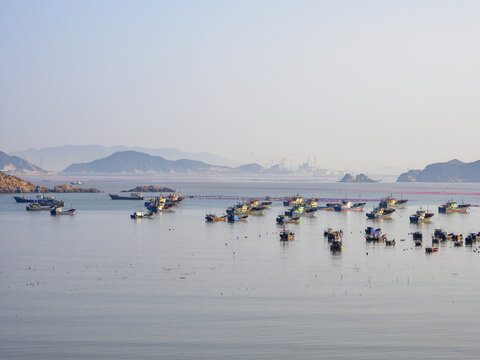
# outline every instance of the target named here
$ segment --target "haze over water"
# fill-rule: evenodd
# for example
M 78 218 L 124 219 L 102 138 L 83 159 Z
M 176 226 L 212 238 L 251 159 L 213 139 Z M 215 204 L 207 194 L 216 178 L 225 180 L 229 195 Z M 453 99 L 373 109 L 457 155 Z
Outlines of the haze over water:
M 437 206 L 451 198 L 480 205 L 478 184 L 382 184 L 360 185 L 248 182 L 244 183 L 181 183 L 182 194 L 210 195 L 280 196 L 296 194 L 328 198 L 354 197 L 376 199 L 392 194 L 409 200 L 407 209 L 397 210 L 391 220 L 369 221 L 364 214 L 376 204 L 369 201 L 364 212 L 355 213 L 317 212 L 314 218 L 303 218 L 300 224 L 287 226 L 296 232 L 296 239 L 288 243 L 280 243 L 275 217 L 286 209 L 278 202 L 262 216 L 250 216 L 245 223 L 204 223 L 205 212 L 221 213 L 236 201 L 186 199 L 174 212 L 157 215 L 152 219 L 132 220 L 128 217 L 133 211 L 143 209 L 143 201 L 111 201 L 106 194 L 66 194 L 58 197 L 79 210 L 74 216 L 54 217 L 47 213 L 27 213 L 24 204 L 16 204 L 11 195 L 0 195 L 0 359 L 222 359 L 226 358 L 305 359 L 319 358 L 340 359 L 364 358 L 385 359 L 477 358 L 480 347 L 475 336 L 479 329 L 475 302 L 480 294 L 477 275 L 480 269 L 480 256 L 475 247 L 454 248 L 451 242 L 441 244 L 438 254 L 426 255 L 424 248 L 415 248 L 410 233 L 421 229 L 424 235 L 424 246 L 430 246 L 430 235 L 436 227 L 466 235 L 469 231 L 480 231 L 480 209 L 472 207 L 469 214 L 439 215 Z M 396 247 L 366 243 L 362 234 L 366 226 L 381 227 L 388 237 L 397 239 Z M 343 253 L 332 255 L 322 234 L 327 226 L 345 231 Z M 431 224 L 411 225 L 407 217 L 422 206 L 436 213 Z M 127 189 L 132 184 L 103 182 L 97 186 L 109 192 Z

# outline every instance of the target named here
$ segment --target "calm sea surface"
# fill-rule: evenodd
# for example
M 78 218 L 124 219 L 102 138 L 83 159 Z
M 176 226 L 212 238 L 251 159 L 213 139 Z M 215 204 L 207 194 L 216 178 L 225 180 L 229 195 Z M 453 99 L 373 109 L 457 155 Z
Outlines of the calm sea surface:
M 262 216 L 250 216 L 245 223 L 204 223 L 205 212 L 221 213 L 237 201 L 188 199 L 173 212 L 156 215 L 153 219 L 131 220 L 130 214 L 143 208 L 143 201 L 111 201 L 107 194 L 140 184 L 99 181 L 86 183 L 106 191 L 100 194 L 66 194 L 58 197 L 78 210 L 74 216 L 55 217 L 46 212 L 27 213 L 24 204 L 16 204 L 11 195 L 0 195 L 0 359 L 423 359 L 478 359 L 480 352 L 478 337 L 480 330 L 480 256 L 476 246 L 455 248 L 451 242 L 441 244 L 438 253 L 427 255 L 424 248 L 415 248 L 410 233 L 421 229 L 424 235 L 424 245 L 428 246 L 435 227 L 462 234 L 480 230 L 480 208 L 473 207 L 468 214 L 438 215 L 437 206 L 450 199 L 480 205 L 480 184 L 372 184 L 350 185 L 319 183 L 267 182 L 161 184 L 175 187 L 187 195 L 285 196 L 299 193 L 306 197 L 378 199 L 388 195 L 409 199 L 408 208 L 397 210 L 391 220 L 377 221 L 366 220 L 365 212 L 353 213 L 317 212 L 314 218 L 303 218 L 300 224 L 288 226 L 296 232 L 296 239 L 288 243 L 280 243 L 275 217 L 286 209 L 278 201 Z M 396 247 L 366 243 L 362 234 L 366 226 L 381 227 L 388 237 L 397 239 Z M 344 229 L 343 253 L 332 255 L 322 234 L 326 227 Z M 421 207 L 435 213 L 431 224 L 411 225 L 408 216 Z M 370 201 L 365 208 L 368 212 L 375 203 Z

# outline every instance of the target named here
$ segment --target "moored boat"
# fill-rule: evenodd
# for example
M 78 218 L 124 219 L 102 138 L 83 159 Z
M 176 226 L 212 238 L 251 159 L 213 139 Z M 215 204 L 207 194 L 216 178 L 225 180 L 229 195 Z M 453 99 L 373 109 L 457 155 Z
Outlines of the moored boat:
M 296 216 L 290 217 L 292 216 L 279 215 L 278 217 L 277 215 L 276 222 L 279 224 L 294 223 L 298 224 L 300 217 L 301 216 Z
M 72 208 L 71 209 L 65 210 L 63 208 L 59 207 L 58 208 L 54 208 L 50 211 L 51 215 L 74 215 L 74 212 L 77 210 Z
M 288 210 L 285 211 L 285 216 L 293 217 L 298 216 L 313 216 L 315 211 L 315 209 L 309 208 L 305 208 L 305 207 L 301 205 L 297 205 Z
M 280 234 L 280 240 L 283 241 L 289 241 L 294 240 L 295 236 L 294 232 L 293 232 L 290 230 L 286 230 L 284 229 Z
M 349 201 L 342 201 L 342 203 L 334 206 L 334 210 L 337 211 L 341 212 L 350 211 L 362 211 L 365 204 L 364 202 L 359 202 L 353 203 Z
M 410 216 L 410 222 L 413 223 L 418 223 L 429 222 L 434 215 L 433 213 L 427 213 L 426 211 L 422 210 L 418 210 L 416 213 Z
M 123 196 L 116 194 L 109 194 L 109 195 L 112 200 L 144 200 L 144 198 L 142 194 L 136 193 L 131 193 L 130 196 Z
M 13 196 L 13 197 L 17 203 L 32 203 L 36 201 L 33 199 L 27 198 L 24 196 Z
M 146 213 L 142 211 L 136 211 L 135 213 L 130 215 L 132 219 L 150 218 L 153 216 L 153 213 L 151 212 Z
M 284 200 L 283 203 L 284 206 L 293 206 L 301 204 L 304 200 L 302 196 L 296 195 L 297 196 L 290 197 Z
M 239 215 L 229 214 L 227 217 L 227 221 L 229 222 L 246 221 L 246 220 L 248 217 L 248 215 Z
M 223 215 L 218 217 L 214 214 L 208 214 L 205 216 L 205 220 L 208 222 L 225 222 L 227 219 L 227 215 Z
M 374 208 L 371 212 L 366 214 L 366 216 L 370 219 L 390 219 L 392 214 L 395 212 L 395 209 L 393 209 L 378 207 L 379 208 Z
M 383 208 L 392 209 L 404 208 L 408 200 L 398 200 L 390 196 L 390 197 L 385 198 L 380 201 L 379 207 Z
M 451 201 L 449 201 L 442 205 L 438 208 L 439 213 L 447 214 L 456 213 L 466 213 L 468 209 L 471 205 L 469 204 L 460 204 L 460 206 L 457 202 Z
M 27 212 L 28 211 L 49 211 L 57 207 L 51 204 L 42 204 L 35 202 L 31 203 L 26 207 Z
M 330 250 L 333 252 L 337 252 L 342 251 L 343 243 L 341 238 L 339 239 L 333 240 L 330 244 Z

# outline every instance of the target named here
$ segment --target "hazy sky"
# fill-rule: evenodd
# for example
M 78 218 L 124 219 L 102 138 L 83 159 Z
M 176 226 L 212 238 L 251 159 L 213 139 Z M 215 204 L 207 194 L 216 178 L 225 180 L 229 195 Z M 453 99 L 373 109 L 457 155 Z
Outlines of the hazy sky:
M 242 162 L 314 159 L 323 167 L 342 168 L 374 167 L 390 165 L 402 168 L 423 168 L 427 163 L 458 158 L 466 162 L 480 159 L 478 140 L 480 132 L 480 1 L 139 1 L 5 1 L 0 2 L 0 150 L 11 151 L 68 144 L 135 145 L 150 147 L 176 147 L 189 152 L 207 151 Z

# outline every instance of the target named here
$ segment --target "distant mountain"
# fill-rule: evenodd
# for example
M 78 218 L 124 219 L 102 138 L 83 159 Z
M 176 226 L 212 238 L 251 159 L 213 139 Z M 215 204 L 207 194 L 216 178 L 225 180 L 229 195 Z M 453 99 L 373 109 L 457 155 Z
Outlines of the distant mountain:
M 27 175 L 46 174 L 47 172 L 43 169 L 30 163 L 22 158 L 15 156 L 11 156 L 1 151 L 0 152 L 0 170 L 8 174 L 23 175 Z
M 338 182 L 353 183 L 369 183 L 378 182 L 376 181 L 371 179 L 364 174 L 359 174 L 354 177 L 352 175 L 348 174 L 347 174 Z
M 43 168 L 47 168 L 56 171 L 60 171 L 73 163 L 79 163 L 88 162 L 111 155 L 116 152 L 121 151 L 129 151 L 129 150 L 141 152 L 155 156 L 160 156 L 166 159 L 171 160 L 187 159 L 200 161 L 221 166 L 237 166 L 238 164 L 230 160 L 211 154 L 205 152 L 192 154 L 193 153 L 187 153 L 175 148 L 159 148 L 155 149 L 140 147 L 115 146 L 109 147 L 97 145 L 67 145 L 63 146 L 28 150 L 15 152 L 14 154 L 34 163 Z
M 411 170 L 398 176 L 397 182 L 480 182 L 480 160 L 478 161 L 467 163 L 455 159 L 450 161 L 441 163 L 436 163 L 428 165 L 422 170 Z
M 166 174 L 208 173 L 232 173 L 232 168 L 224 166 L 217 166 L 198 161 L 186 159 L 171 161 L 159 156 L 153 156 L 143 153 L 135 151 L 124 151 L 122 152 L 117 152 L 107 157 L 86 163 L 71 164 L 62 172 L 67 173 L 98 173 L 121 174 L 161 173 Z

